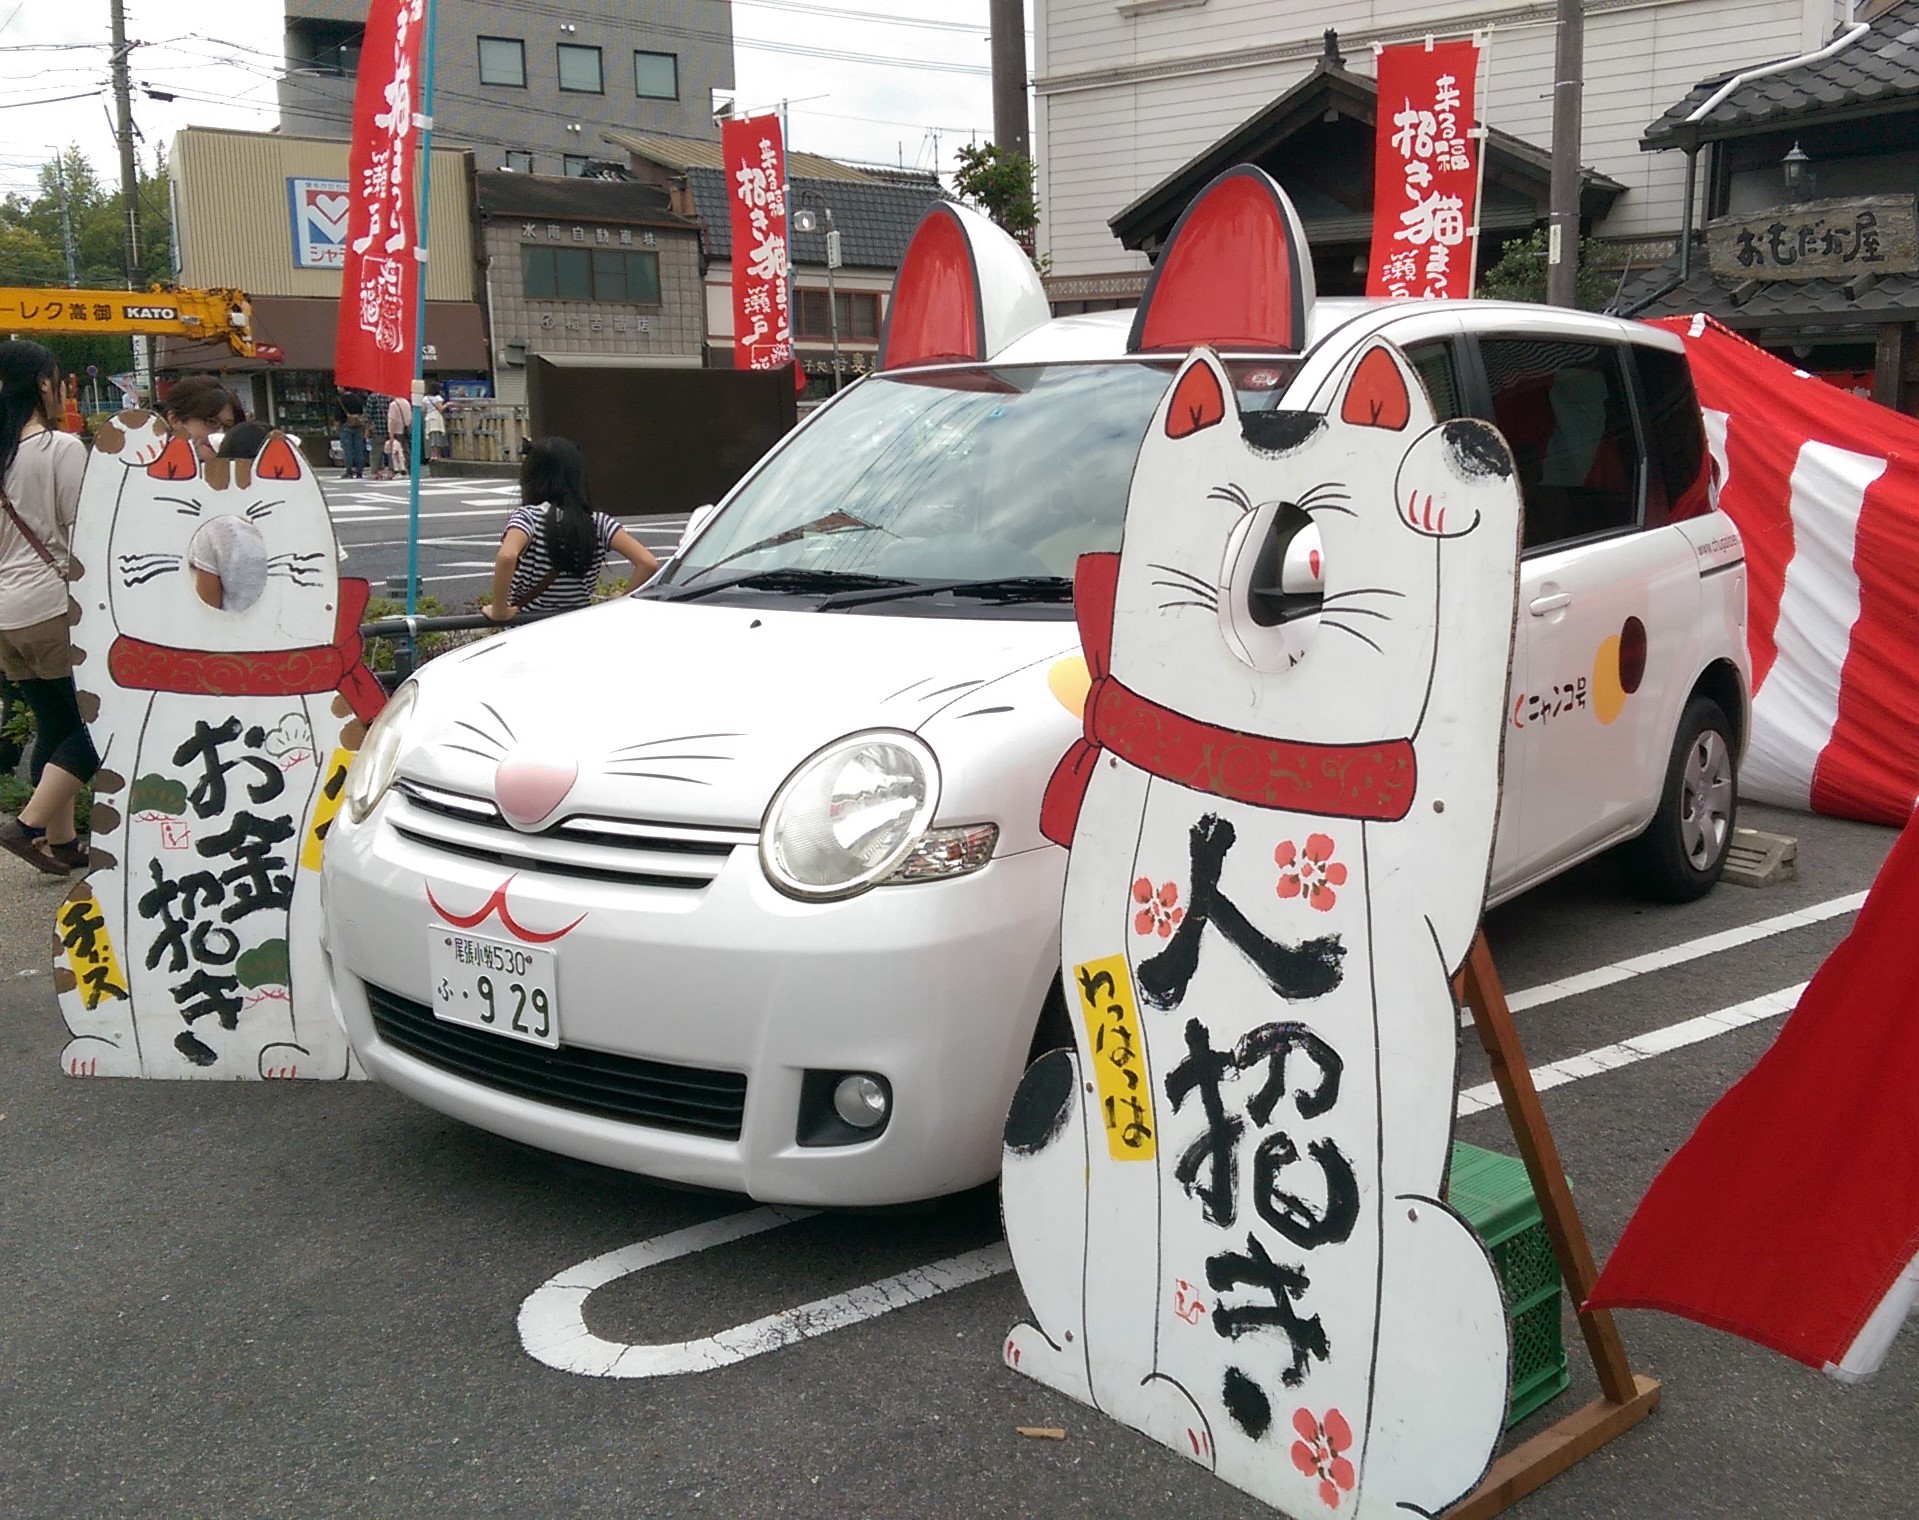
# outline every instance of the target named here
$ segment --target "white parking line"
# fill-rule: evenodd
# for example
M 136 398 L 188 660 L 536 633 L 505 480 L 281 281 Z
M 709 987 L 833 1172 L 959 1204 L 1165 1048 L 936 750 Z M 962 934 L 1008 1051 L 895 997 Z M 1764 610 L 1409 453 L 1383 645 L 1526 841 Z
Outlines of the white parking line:
M 1801 982 L 1735 1005 L 1656 1029 L 1617 1044 L 1601 1047 L 1531 1069 L 1535 1088 L 1542 1092 L 1578 1080 L 1620 1068 L 1737 1030 L 1792 1011 L 1809 983 Z M 1501 1100 L 1496 1084 L 1488 1081 L 1461 1092 L 1456 1110 L 1460 1118 L 1500 1106 Z
M 629 1345 L 595 1336 L 584 1323 L 583 1307 L 592 1293 L 614 1281 L 673 1260 L 813 1217 L 817 1210 L 767 1207 L 727 1216 L 624 1247 L 586 1261 L 551 1278 L 523 1302 L 517 1319 L 522 1347 L 536 1359 L 557 1370 L 607 1378 L 651 1378 L 714 1370 L 882 1315 L 893 1310 L 1011 1270 L 1010 1256 L 1004 1243 L 988 1246 L 692 1340 Z

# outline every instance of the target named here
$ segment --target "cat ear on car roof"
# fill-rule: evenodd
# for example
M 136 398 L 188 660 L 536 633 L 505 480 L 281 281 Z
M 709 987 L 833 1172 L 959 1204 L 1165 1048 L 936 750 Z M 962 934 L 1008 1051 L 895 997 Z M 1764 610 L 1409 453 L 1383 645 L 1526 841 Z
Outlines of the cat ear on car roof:
M 1297 353 L 1304 349 L 1315 288 L 1310 253 L 1297 212 L 1280 186 L 1257 166 L 1241 165 L 1223 172 L 1193 199 L 1175 226 L 1148 280 L 1127 341 L 1128 353 L 1185 353 L 1204 345 L 1216 350 Z
M 929 210 L 914 233 L 898 271 L 889 302 L 876 367 L 884 372 L 942 363 L 988 361 L 1050 319 L 1050 310 L 1040 278 L 1025 250 L 990 219 L 968 207 L 944 203 Z

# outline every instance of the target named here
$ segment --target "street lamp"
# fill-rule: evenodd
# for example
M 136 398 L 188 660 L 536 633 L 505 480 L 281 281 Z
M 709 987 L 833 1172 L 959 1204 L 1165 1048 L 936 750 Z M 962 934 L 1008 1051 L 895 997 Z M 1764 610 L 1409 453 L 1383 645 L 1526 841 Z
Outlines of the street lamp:
M 835 228 L 833 211 L 821 198 L 821 205 L 826 231 L 826 260 L 829 302 L 829 329 L 832 345 L 833 390 L 836 395 L 841 387 L 841 358 L 838 328 L 835 271 L 842 264 L 840 232 Z M 795 232 L 811 233 L 819 229 L 820 223 L 810 208 L 795 209 L 793 220 Z
M 1780 161 L 1786 194 L 1790 203 L 1799 203 L 1809 198 L 1813 190 L 1814 182 L 1810 158 L 1796 140 L 1791 149 Z

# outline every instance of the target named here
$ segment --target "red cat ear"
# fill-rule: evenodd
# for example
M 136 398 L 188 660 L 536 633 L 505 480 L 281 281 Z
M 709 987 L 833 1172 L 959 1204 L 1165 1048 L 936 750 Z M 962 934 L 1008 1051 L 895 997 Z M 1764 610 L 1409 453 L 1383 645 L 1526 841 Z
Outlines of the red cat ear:
M 1383 347 L 1375 346 L 1366 352 L 1353 372 L 1341 409 L 1341 421 L 1358 426 L 1403 430 L 1410 420 L 1411 402 L 1404 376 L 1390 353 Z
M 275 480 L 297 480 L 301 474 L 301 461 L 283 434 L 275 433 L 268 440 L 257 460 L 254 471 L 256 478 Z
M 1222 422 L 1225 416 L 1225 399 L 1219 379 L 1212 366 L 1202 358 L 1196 358 L 1188 364 L 1176 383 L 1165 421 L 1165 436 L 1174 439 L 1184 438 Z
M 1315 291 L 1310 256 L 1297 214 L 1280 186 L 1259 168 L 1242 164 L 1219 175 L 1191 202 L 1172 231 L 1144 291 L 1126 344 L 1129 353 L 1182 352 L 1202 343 L 1219 350 L 1302 352 Z
M 147 467 L 148 476 L 161 480 L 174 481 L 193 479 L 199 474 L 199 463 L 191 442 L 184 434 L 176 434 L 170 440 L 159 457 Z
M 1050 309 L 1036 271 L 1025 251 L 988 218 L 968 208 L 947 203 L 929 209 L 916 230 L 897 273 L 880 342 L 877 369 L 888 371 L 941 362 L 989 360 L 1049 319 Z

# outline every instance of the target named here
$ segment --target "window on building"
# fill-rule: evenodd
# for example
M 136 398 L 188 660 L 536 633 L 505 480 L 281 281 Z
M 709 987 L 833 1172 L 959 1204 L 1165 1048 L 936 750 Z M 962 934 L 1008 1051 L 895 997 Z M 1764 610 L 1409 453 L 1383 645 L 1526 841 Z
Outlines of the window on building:
M 532 175 L 534 171 L 534 156 L 530 151 L 518 150 L 506 150 L 504 156 L 504 168 L 508 171 Z
M 525 49 L 522 39 L 482 36 L 478 40 L 479 80 L 483 85 L 526 88 Z
M 557 47 L 559 87 L 562 91 L 600 94 L 604 92 L 600 47 L 560 43 Z
M 1524 548 L 1534 550 L 1632 528 L 1640 521 L 1642 463 L 1619 348 L 1598 342 L 1515 338 L 1482 338 L 1479 345 L 1491 393 L 1493 419 L 1514 452 L 1524 502 Z
M 584 155 L 567 154 L 563 156 L 563 174 L 570 177 L 579 177 L 586 174 L 590 159 Z
M 618 249 L 522 246 L 523 292 L 527 298 L 539 300 L 585 300 L 633 305 L 659 305 L 660 299 L 658 256 L 656 252 Z
M 880 296 L 871 292 L 838 292 L 832 302 L 837 306 L 838 336 L 843 341 L 871 342 L 878 340 L 880 323 Z M 827 291 L 801 288 L 795 294 L 795 336 L 802 339 L 827 340 L 832 337 L 832 314 Z
M 634 55 L 636 94 L 642 98 L 677 100 L 679 96 L 677 56 L 671 53 L 636 51 Z

